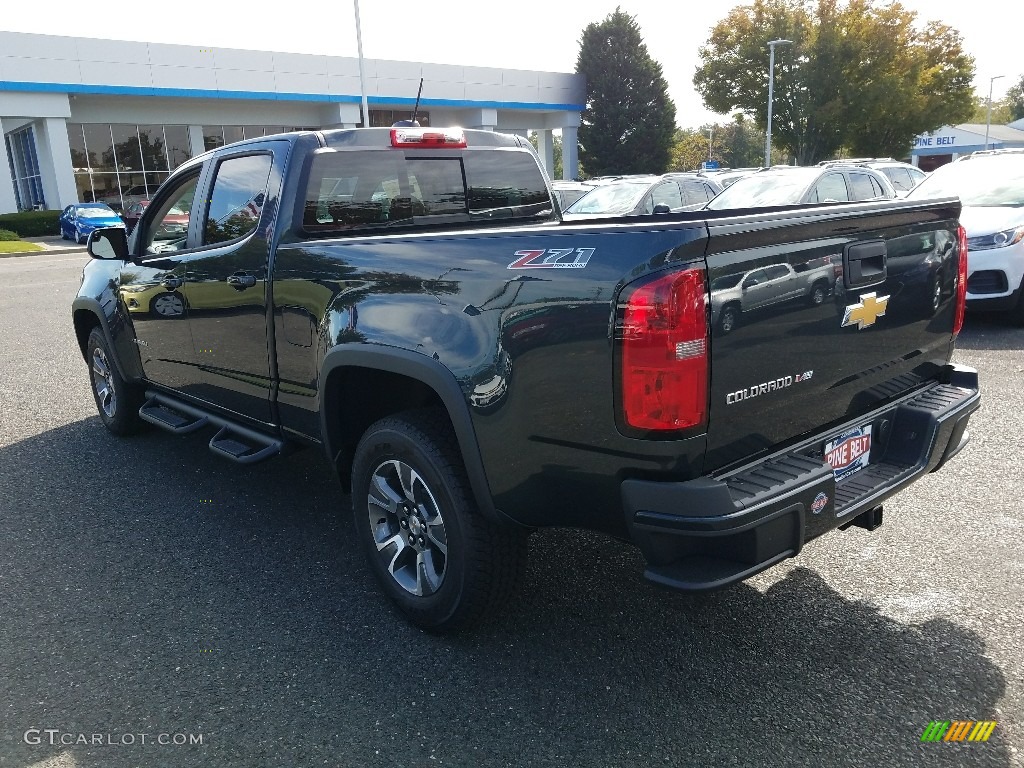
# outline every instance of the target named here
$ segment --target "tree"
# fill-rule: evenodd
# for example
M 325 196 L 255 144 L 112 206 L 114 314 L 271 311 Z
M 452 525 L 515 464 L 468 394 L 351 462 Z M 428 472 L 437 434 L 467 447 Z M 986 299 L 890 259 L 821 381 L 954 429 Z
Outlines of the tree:
M 988 98 L 979 96 L 974 99 L 974 112 L 969 122 L 983 124 L 989 119 L 993 125 L 999 125 L 1011 122 L 1015 119 L 1013 115 L 1013 107 L 1008 97 L 1001 100 L 993 100 L 990 114 L 988 108 Z
M 1022 75 L 1017 83 L 1009 88 L 1003 101 L 1008 106 L 1010 114 L 1009 123 L 1024 118 L 1024 75 Z
M 660 173 L 668 167 L 675 128 L 675 107 L 669 96 L 661 65 L 650 57 L 634 18 L 617 8 L 602 21 L 588 25 L 582 33 L 576 71 L 586 77 L 586 104 L 578 134 L 581 159 L 590 175 L 640 173 Z
M 687 129 L 677 130 L 672 147 L 669 169 L 673 171 L 688 171 L 697 168 L 708 159 L 718 161 L 722 167 L 740 168 L 760 165 L 763 158 L 763 133 L 759 131 L 741 114 L 737 114 L 729 124 L 704 124 L 699 130 Z
M 841 147 L 862 155 L 906 155 L 916 135 L 968 119 L 973 114 L 973 58 L 965 53 L 958 31 L 935 21 L 919 27 L 915 14 L 896 2 L 882 6 L 871 0 L 851 0 L 841 7 L 837 0 L 754 0 L 752 5 L 736 8 L 713 28 L 708 43 L 699 50 L 701 62 L 693 81 L 709 108 L 723 113 L 738 109 L 752 117 L 762 132 L 766 127 L 768 40 L 783 38 L 794 42 L 776 48 L 773 142 L 794 154 L 801 165 L 833 156 Z

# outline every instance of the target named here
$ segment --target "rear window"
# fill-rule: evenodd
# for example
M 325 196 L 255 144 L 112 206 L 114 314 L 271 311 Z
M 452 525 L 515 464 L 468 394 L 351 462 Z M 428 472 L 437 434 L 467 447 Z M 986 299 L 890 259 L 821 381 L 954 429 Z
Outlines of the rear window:
M 544 178 L 536 161 L 527 152 L 500 149 L 428 156 L 390 149 L 349 151 L 322 151 L 314 154 L 304 199 L 302 226 L 307 233 L 342 233 L 346 231 L 494 219 L 500 220 L 550 216 L 553 211 Z

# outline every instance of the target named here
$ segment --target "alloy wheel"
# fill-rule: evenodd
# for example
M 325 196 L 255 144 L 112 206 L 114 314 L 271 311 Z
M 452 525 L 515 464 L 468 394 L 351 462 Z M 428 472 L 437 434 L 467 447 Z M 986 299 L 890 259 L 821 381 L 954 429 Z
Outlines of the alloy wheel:
M 423 477 L 410 465 L 400 460 L 391 459 L 380 463 L 373 472 L 367 498 L 367 507 L 370 529 L 378 554 L 388 573 L 403 590 L 415 596 L 428 596 L 436 593 L 444 581 L 448 562 L 447 538 L 443 519 L 436 498 Z
M 103 349 L 97 348 L 93 350 L 92 369 L 92 375 L 93 385 L 101 408 L 108 419 L 115 417 L 117 404 L 116 395 L 112 379 L 111 367 Z

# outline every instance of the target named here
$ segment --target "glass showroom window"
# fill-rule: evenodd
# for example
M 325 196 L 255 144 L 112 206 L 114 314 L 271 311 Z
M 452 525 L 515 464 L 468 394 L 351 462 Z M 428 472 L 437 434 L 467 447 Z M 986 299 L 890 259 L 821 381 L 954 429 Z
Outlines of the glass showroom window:
M 132 124 L 82 124 L 68 123 L 69 141 L 79 198 L 83 202 L 104 202 L 119 212 L 140 200 L 148 199 L 168 176 L 170 171 L 191 157 L 187 126 L 138 125 Z
M 294 131 L 311 130 L 318 130 L 314 127 L 302 126 L 261 125 L 230 126 L 225 125 L 207 125 L 203 127 L 204 146 L 207 151 L 238 141 Z
M 31 209 L 37 206 L 45 206 L 41 176 L 36 151 L 34 132 L 31 126 L 12 132 L 4 137 L 15 191 L 17 207 L 21 210 Z

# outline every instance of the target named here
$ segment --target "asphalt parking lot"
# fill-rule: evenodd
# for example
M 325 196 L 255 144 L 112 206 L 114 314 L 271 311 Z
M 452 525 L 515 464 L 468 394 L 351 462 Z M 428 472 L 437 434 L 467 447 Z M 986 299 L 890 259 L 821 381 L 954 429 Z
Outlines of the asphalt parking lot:
M 70 324 L 70 306 L 86 256 L 79 253 L 0 259 L 0 679 L 0 767 L 83 768 L 234 766 L 1024 766 L 1024 502 L 1024 460 L 1024 332 L 993 319 L 970 315 L 955 360 L 980 368 L 985 401 L 971 425 L 972 442 L 952 464 L 886 503 L 885 526 L 873 533 L 857 529 L 824 537 L 784 565 L 728 591 L 694 598 L 661 591 L 641 581 L 641 558 L 627 546 L 576 531 L 542 531 L 532 536 L 527 588 L 498 622 L 459 638 L 433 638 L 403 623 L 381 598 L 353 542 L 349 506 L 319 455 L 310 450 L 240 470 L 208 453 L 202 436 L 178 438 L 158 431 L 120 441 L 101 428 Z M 999 723 L 986 743 L 921 743 L 920 735 L 931 720 L 995 720 Z

